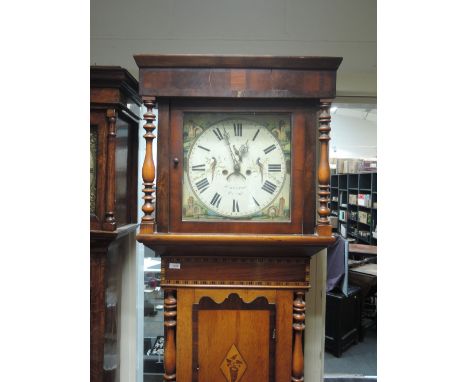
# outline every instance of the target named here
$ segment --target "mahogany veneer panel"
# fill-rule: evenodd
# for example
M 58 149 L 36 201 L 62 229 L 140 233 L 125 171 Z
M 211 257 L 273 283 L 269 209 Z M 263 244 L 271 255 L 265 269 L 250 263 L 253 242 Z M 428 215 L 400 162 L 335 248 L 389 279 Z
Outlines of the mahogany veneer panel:
M 309 258 L 278 258 L 206 257 L 185 257 L 181 258 L 163 257 L 161 267 L 161 286 L 204 286 L 213 285 L 222 286 L 259 286 L 275 288 L 282 287 L 309 287 Z
M 170 69 L 163 68 L 159 69 L 140 69 L 140 92 L 141 96 L 184 97 L 212 97 L 235 98 L 335 98 L 334 84 L 336 80 L 336 71 L 319 71 L 267 69 L 189 69 L 182 68 Z

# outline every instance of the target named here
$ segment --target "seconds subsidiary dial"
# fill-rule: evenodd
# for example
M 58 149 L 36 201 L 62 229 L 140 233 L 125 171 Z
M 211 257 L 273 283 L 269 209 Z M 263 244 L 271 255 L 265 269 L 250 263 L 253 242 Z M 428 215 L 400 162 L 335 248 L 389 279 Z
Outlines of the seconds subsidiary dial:
M 206 210 L 206 214 L 230 218 L 247 218 L 254 215 L 258 215 L 276 200 L 283 188 L 288 171 L 289 162 L 284 151 L 284 146 L 289 144 L 289 139 L 284 130 L 284 121 L 280 121 L 273 127 L 268 128 L 257 120 L 237 115 L 214 122 L 203 129 L 193 125 L 190 133 L 195 136 L 187 154 L 186 169 L 186 177 L 196 198 Z M 285 215 L 284 209 L 285 201 L 283 196 L 282 205 L 264 214 L 278 216 L 278 209 L 282 208 L 281 214 Z

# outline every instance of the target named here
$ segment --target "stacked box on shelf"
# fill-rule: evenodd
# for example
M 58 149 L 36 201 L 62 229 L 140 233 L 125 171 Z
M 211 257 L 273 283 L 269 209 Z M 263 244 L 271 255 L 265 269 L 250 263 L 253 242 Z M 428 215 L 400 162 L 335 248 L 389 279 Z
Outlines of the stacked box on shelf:
M 339 213 L 339 220 L 344 221 L 346 221 L 348 219 L 347 212 L 346 210 L 340 210 Z
M 369 224 L 370 220 L 370 214 L 364 211 L 359 211 L 358 214 L 358 220 L 360 223 Z
M 344 161 L 340 159 L 337 159 L 336 166 L 336 173 L 339 174 L 343 174 L 344 172 Z
M 374 172 L 374 174 L 377 170 L 377 161 L 375 160 L 362 160 L 359 165 L 359 171 L 360 173 L 369 172 Z
M 375 173 L 377 170 L 377 161 L 372 159 L 341 158 L 330 158 L 330 165 L 331 169 L 333 169 L 335 174 L 346 174 Z
M 361 206 L 370 208 L 372 204 L 371 199 L 371 195 L 369 194 L 360 194 L 362 193 L 358 194 L 358 205 Z
M 361 160 L 359 159 L 351 159 L 347 161 L 348 167 L 348 173 L 353 174 L 357 174 L 361 165 Z

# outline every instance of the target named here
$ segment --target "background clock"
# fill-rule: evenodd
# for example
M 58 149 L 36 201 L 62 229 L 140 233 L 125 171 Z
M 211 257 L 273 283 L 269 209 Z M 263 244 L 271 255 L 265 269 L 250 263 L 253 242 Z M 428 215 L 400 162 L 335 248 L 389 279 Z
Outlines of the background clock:
M 290 159 L 291 155 L 290 134 L 290 114 L 206 113 L 185 113 L 184 118 L 184 179 L 182 200 L 184 220 L 221 220 L 236 219 L 250 221 L 290 221 Z
M 116 367 L 106 365 L 104 360 L 118 357 L 120 346 L 120 317 L 119 308 L 121 301 L 120 287 L 123 262 L 127 259 L 129 245 L 137 228 L 137 180 L 138 146 L 139 108 L 142 102 L 138 95 L 138 82 L 126 69 L 119 67 L 91 66 L 90 71 L 90 329 L 90 382 L 114 381 L 117 373 Z

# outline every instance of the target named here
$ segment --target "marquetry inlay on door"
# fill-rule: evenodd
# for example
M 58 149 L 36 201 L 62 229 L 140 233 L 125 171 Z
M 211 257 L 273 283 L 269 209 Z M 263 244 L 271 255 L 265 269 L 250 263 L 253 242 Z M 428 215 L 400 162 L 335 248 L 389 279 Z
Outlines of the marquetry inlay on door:
M 247 369 L 247 365 L 245 361 L 236 346 L 233 344 L 227 354 L 220 366 L 220 368 L 225 377 L 228 382 L 239 382 Z
M 274 372 L 275 342 L 275 332 L 276 304 L 270 304 L 265 297 L 258 297 L 251 302 L 247 303 L 242 300 L 237 293 L 232 293 L 222 302 L 218 304 L 211 298 L 207 296 L 201 298 L 198 304 L 194 304 L 192 309 L 193 317 L 193 360 L 194 374 L 191 382 L 209 382 L 213 381 L 242 382 L 258 381 L 271 382 L 275 381 Z M 242 332 L 238 331 L 241 326 L 243 328 Z

